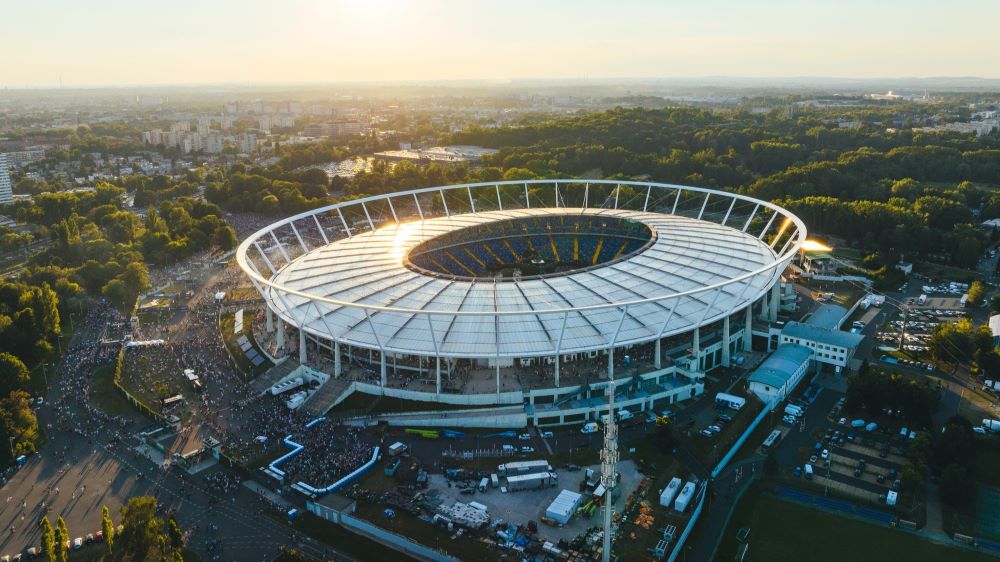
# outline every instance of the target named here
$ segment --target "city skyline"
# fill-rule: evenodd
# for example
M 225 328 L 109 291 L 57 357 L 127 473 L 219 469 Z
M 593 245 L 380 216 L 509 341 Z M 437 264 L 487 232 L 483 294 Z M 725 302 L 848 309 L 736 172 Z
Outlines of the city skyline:
M 975 21 L 995 21 L 1000 14 L 1000 5 L 978 0 L 964 0 L 916 9 L 909 3 L 893 0 L 871 3 L 849 0 L 832 10 L 779 0 L 745 3 L 723 0 L 696 5 L 632 0 L 612 5 L 591 0 L 581 2 L 503 3 L 437 1 L 416 3 L 399 0 L 294 1 L 280 4 L 254 0 L 240 3 L 179 0 L 168 5 L 142 6 L 120 0 L 102 0 L 96 5 L 55 0 L 9 6 L 0 28 L 0 45 L 10 54 L 0 87 L 109 86 L 227 83 L 293 83 L 547 79 L 688 78 L 715 76 L 748 77 L 822 77 L 864 79 L 900 77 L 963 77 L 1000 78 L 1000 37 L 975 31 Z

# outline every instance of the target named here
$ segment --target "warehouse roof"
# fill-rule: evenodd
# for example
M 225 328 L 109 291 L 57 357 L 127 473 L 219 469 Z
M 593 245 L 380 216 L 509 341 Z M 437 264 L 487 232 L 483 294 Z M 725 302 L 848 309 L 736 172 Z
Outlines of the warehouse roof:
M 812 350 L 805 346 L 794 344 L 782 344 L 748 377 L 748 382 L 756 382 L 776 388 L 781 388 L 800 369 L 803 364 L 808 363 L 812 354 Z

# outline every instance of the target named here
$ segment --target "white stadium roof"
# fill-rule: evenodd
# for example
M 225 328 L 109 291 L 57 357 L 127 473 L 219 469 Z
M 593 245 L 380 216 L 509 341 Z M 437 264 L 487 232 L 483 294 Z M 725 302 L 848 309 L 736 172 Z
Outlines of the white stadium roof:
M 774 283 L 784 266 L 778 267 L 779 255 L 762 239 L 733 226 L 677 215 L 622 209 L 541 208 L 466 213 L 386 225 L 312 249 L 279 268 L 264 291 L 270 306 L 293 325 L 304 325 L 309 333 L 344 344 L 408 354 L 466 357 L 520 357 L 565 354 L 651 340 L 694 329 L 749 306 Z M 655 230 L 655 239 L 645 250 L 606 265 L 560 275 L 511 281 L 452 279 L 419 273 L 403 265 L 405 255 L 416 244 L 445 233 L 478 224 L 521 217 L 560 214 L 608 215 L 640 221 Z M 362 306 L 342 306 L 329 301 L 355 303 Z M 678 298 L 663 298 L 681 292 L 693 292 Z M 719 285 L 719 290 L 697 291 Z

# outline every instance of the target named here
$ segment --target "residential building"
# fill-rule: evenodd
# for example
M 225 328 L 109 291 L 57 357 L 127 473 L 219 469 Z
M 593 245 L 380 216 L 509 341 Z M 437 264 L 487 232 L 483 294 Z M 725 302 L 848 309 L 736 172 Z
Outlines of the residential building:
M 237 149 L 239 153 L 246 154 L 255 152 L 257 148 L 257 140 L 255 134 L 244 133 L 237 136 Z
M 204 137 L 203 148 L 204 152 L 209 153 L 221 153 L 224 148 L 224 144 L 223 137 L 218 134 L 209 134 Z
M 4 204 L 13 202 L 13 195 L 12 186 L 9 174 L 7 156 L 4 154 L 0 153 L 0 204 Z

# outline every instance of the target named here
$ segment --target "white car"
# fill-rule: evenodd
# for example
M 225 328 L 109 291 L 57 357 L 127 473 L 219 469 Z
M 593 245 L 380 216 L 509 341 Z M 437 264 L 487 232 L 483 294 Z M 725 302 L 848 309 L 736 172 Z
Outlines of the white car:
M 545 431 L 541 433 L 541 437 L 545 439 L 554 438 L 554 433 L 551 431 Z
M 842 417 L 838 420 L 838 424 L 841 425 L 847 425 L 847 419 Z
M 522 446 L 519 451 L 523 454 L 529 454 L 534 452 L 536 450 L 532 447 L 528 446 Z
M 823 449 L 821 453 L 821 458 L 824 459 L 829 459 L 830 454 L 828 449 Z
M 518 439 L 524 441 L 528 441 L 531 439 L 531 435 L 527 433 L 523 433 L 518 436 Z
M 77 550 L 83 547 L 83 538 L 79 537 L 78 537 L 73 540 L 72 546 L 73 550 Z
M 987 430 L 983 427 L 982 426 L 978 426 L 973 428 L 974 433 L 982 435 L 986 435 L 987 434 Z

